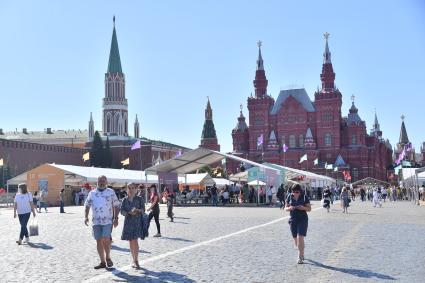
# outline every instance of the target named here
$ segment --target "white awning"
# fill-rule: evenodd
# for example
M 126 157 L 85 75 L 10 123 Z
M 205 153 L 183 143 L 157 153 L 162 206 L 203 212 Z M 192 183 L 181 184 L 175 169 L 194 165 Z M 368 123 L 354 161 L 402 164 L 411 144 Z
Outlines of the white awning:
M 53 163 L 48 165 L 63 170 L 65 173 L 65 183 L 92 182 L 97 182 L 98 176 L 104 175 L 108 178 L 108 183 L 112 183 L 123 184 L 132 182 L 137 183 L 158 183 L 158 176 L 149 175 L 146 180 L 145 172 L 136 170 L 116 169 L 105 168 L 89 167 L 69 165 L 62 165 Z
M 223 178 L 213 178 L 214 181 L 217 187 L 225 187 L 227 184 L 228 186 L 232 183 L 228 180 Z
M 195 172 L 196 170 L 219 162 L 225 158 L 233 159 L 234 160 L 255 166 L 272 170 L 279 171 L 279 170 L 268 166 L 235 156 L 235 155 L 223 153 L 203 148 L 198 148 L 163 162 L 159 164 L 146 169 L 147 174 L 157 174 L 161 172 L 170 172 L 180 174 L 186 174 Z
M 232 181 L 241 182 L 247 182 L 248 178 L 248 171 L 243 171 L 245 172 L 239 172 L 235 174 L 230 175 L 229 179 Z
M 201 173 L 199 174 L 186 174 L 186 178 L 184 177 L 178 177 L 178 180 L 179 184 L 193 185 L 197 185 L 202 184 L 206 186 L 213 186 L 215 183 L 212 177 L 207 173 Z

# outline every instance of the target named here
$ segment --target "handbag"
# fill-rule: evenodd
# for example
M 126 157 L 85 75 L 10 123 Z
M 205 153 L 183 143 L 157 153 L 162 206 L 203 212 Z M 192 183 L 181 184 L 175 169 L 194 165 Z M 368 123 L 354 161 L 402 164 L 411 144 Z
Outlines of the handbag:
M 38 222 L 35 218 L 33 218 L 29 227 L 30 229 L 29 233 L 31 237 L 32 236 L 37 236 L 39 235 Z

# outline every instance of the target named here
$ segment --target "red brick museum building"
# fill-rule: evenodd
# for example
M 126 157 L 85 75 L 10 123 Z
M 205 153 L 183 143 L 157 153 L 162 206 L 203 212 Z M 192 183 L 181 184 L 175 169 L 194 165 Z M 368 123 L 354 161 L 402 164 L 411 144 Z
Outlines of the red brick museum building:
M 336 177 L 337 172 L 325 169 L 326 164 L 338 167 L 339 179 L 342 179 L 342 171 L 347 170 L 351 173 L 352 181 L 358 180 L 369 176 L 383 180 L 387 180 L 387 170 L 392 164 L 392 148 L 388 140 L 384 140 L 376 114 L 374 123 L 371 131 L 367 134 L 366 123 L 361 118 L 352 95 L 352 105 L 346 117 L 341 114 L 342 94 L 335 84 L 335 76 L 328 44 L 328 35 L 326 32 L 322 71 L 320 75 L 321 87 L 314 94 L 314 101 L 312 101 L 304 88 L 282 90 L 276 100 L 266 93 L 268 83 L 261 51 L 261 43 L 259 43 L 259 51 L 254 82 L 255 95 L 251 95 L 247 100 L 249 115 L 249 126 L 241 110 L 236 127 L 232 130 L 233 146 L 233 154 L 253 161 L 274 163 Z M 236 172 L 238 164 L 229 164 L 227 169 L 232 172 Z M 299 164 L 300 158 L 306 153 L 308 160 Z M 313 163 L 318 158 L 318 165 Z M 289 148 L 283 151 L 284 145 Z

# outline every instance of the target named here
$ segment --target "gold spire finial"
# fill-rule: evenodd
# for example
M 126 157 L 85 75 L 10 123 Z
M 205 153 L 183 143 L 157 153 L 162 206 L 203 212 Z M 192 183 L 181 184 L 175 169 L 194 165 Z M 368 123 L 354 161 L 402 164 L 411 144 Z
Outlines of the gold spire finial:
M 262 42 L 260 39 L 257 43 L 257 46 L 260 48 L 262 46 Z
M 113 17 L 113 24 L 115 28 L 115 14 Z
M 354 93 L 351 97 L 352 102 L 354 103 L 355 99 Z
M 405 117 L 405 115 L 403 113 L 401 116 L 402 121 L 404 121 Z

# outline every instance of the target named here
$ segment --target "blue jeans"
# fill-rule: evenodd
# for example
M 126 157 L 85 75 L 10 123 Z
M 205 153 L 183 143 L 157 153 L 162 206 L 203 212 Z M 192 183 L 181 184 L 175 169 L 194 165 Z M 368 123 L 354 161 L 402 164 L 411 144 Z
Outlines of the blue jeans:
M 27 226 L 31 213 L 26 213 L 24 214 L 18 214 L 19 221 L 21 226 L 20 235 L 20 239 L 21 241 L 24 237 L 29 237 Z
M 217 206 L 217 202 L 218 198 L 217 195 L 212 195 L 212 204 L 213 206 Z
M 60 201 L 60 213 L 65 213 L 64 210 L 64 201 Z
M 44 206 L 44 208 L 47 213 L 47 207 L 45 202 L 40 201 L 39 206 L 39 212 L 41 212 L 41 210 Z

